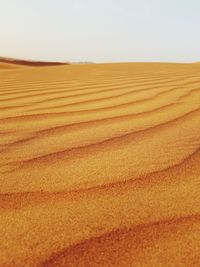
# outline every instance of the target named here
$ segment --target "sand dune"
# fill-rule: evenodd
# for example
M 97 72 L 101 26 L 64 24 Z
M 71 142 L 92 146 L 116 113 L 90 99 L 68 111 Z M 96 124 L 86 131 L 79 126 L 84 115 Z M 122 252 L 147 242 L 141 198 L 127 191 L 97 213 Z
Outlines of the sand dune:
M 17 266 L 130 266 L 200 266 L 200 191 L 200 64 L 143 63 L 99 64 L 36 67 L 20 66 L 11 69 L 5 62 L 0 64 L 0 233 L 0 267 Z
M 14 69 L 22 67 L 21 65 L 9 63 L 7 62 L 1 62 L 1 59 L 0 61 L 0 70 L 5 70 Z
M 25 60 L 10 58 L 0 57 L 0 69 L 3 68 L 14 68 L 23 66 L 36 67 L 36 66 L 39 67 L 53 66 L 62 65 L 68 65 L 67 63 L 57 62 L 51 62 L 37 61 Z

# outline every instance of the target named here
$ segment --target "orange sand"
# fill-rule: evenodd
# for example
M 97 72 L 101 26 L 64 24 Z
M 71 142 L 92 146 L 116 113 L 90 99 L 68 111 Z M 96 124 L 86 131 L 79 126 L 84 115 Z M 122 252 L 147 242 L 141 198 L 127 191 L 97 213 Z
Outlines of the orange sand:
M 89 267 L 102 266 L 200 266 L 200 261 L 200 129 L 200 64 L 131 63 L 125 64 L 99 64 L 41 67 L 11 67 L 1 62 L 0 69 L 0 238 L 0 267 L 73 266 Z

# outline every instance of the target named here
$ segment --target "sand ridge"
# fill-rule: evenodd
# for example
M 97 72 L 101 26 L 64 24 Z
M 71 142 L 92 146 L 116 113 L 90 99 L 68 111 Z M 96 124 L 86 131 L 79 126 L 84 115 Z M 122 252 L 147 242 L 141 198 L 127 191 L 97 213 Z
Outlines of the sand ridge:
M 62 65 L 66 65 L 69 63 L 57 62 L 47 62 L 41 61 L 25 60 L 12 58 L 0 57 L 0 69 L 3 68 L 16 68 L 29 66 L 30 67 L 40 67 L 53 66 Z
M 145 63 L 122 63 L 118 64 L 97 64 L 33 67 L 21 67 L 10 70 L 0 69 L 0 227 L 1 231 L 0 266 L 156 266 L 198 266 L 200 262 L 198 251 L 200 247 L 200 199 L 198 190 L 200 174 L 200 65 L 194 64 Z

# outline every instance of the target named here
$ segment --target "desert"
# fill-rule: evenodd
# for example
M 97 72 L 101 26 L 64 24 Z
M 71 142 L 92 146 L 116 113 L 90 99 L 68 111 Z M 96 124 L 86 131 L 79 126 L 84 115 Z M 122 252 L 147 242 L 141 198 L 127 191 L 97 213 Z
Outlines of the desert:
M 73 64 L 43 65 L 23 64 L 1 61 L 0 66 L 0 250 L 0 267 L 43 266 L 160 266 L 199 266 L 200 232 L 200 197 L 199 192 L 200 178 L 200 64 L 152 63 Z

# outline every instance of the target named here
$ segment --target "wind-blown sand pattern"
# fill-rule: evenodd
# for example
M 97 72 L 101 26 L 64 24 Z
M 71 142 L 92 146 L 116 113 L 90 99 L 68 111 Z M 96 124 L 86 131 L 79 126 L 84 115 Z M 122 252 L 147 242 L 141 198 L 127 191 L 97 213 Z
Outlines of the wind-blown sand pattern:
M 1 63 L 0 68 L 0 241 L 0 267 L 43 266 L 121 266 L 200 266 L 200 149 L 200 64 L 131 63 L 123 64 L 98 64 L 40 67 L 21 67 L 11 68 L 5 63 Z

